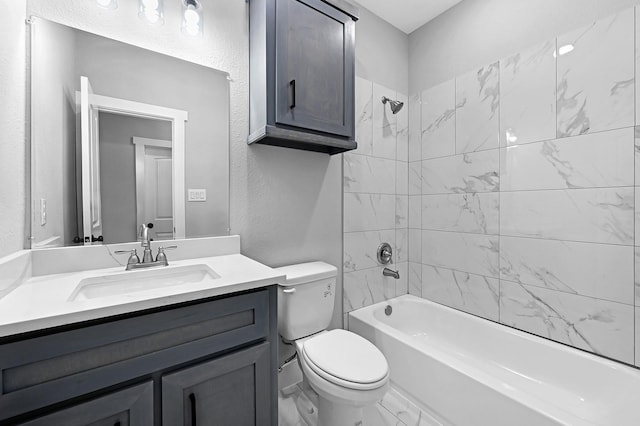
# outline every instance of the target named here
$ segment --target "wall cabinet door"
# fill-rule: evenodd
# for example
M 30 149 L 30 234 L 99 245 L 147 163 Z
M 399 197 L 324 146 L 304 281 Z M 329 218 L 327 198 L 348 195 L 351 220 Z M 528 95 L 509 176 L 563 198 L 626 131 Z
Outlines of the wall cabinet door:
M 354 115 L 353 103 L 354 95 L 354 48 L 352 41 L 354 37 L 355 23 L 348 15 L 320 0 L 278 0 L 276 14 L 276 122 L 282 124 L 343 136 L 353 137 Z
M 269 342 L 260 344 L 162 377 L 162 413 L 164 425 L 202 426 L 206 425 L 227 426 L 244 426 L 267 425 L 271 422 L 271 381 L 269 357 Z
M 153 386 L 151 381 L 143 384 L 112 393 L 96 399 L 67 408 L 22 424 L 22 426 L 50 426 L 54 425 L 79 426 L 153 426 Z

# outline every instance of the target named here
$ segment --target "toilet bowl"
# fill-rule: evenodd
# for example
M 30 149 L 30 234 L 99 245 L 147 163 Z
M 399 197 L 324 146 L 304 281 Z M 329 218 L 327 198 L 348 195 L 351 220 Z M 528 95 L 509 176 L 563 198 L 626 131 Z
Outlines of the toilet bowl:
M 362 337 L 346 330 L 338 329 L 326 331 L 333 313 L 336 268 L 323 262 L 312 262 L 306 264 L 294 265 L 277 269 L 287 276 L 285 282 L 280 284 L 278 295 L 278 317 L 279 331 L 284 340 L 294 343 L 305 384 L 317 394 L 318 426 L 362 426 L 362 409 L 381 400 L 388 388 L 389 372 L 387 361 L 379 349 Z

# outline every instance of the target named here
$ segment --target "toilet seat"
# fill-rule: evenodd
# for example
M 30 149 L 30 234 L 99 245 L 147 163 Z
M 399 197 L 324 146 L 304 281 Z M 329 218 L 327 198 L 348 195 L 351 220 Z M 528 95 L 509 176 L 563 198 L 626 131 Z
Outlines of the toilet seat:
M 311 370 L 324 379 L 334 384 L 353 390 L 369 390 L 376 389 L 387 383 L 389 374 L 388 364 L 383 354 L 371 343 L 357 334 L 341 329 L 337 329 L 313 336 L 302 343 L 299 355 Z

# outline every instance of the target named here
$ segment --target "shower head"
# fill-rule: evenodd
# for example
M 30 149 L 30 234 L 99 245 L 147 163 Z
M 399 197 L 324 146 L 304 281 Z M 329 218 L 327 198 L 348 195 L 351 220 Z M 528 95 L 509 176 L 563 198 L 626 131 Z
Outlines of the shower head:
M 390 107 L 393 114 L 397 114 L 402 108 L 404 104 L 405 103 L 395 100 L 395 101 L 383 96 L 382 99 L 382 103 L 385 104 L 389 102 Z

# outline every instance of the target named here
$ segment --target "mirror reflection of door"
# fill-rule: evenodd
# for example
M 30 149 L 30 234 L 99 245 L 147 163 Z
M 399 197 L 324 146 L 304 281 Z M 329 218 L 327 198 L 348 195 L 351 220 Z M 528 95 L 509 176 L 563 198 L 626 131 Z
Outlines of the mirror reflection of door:
M 93 93 L 87 77 L 81 77 L 81 91 L 79 95 L 81 106 L 81 136 L 82 176 L 78 204 L 82 209 L 83 224 L 81 230 L 85 244 L 109 244 L 136 241 L 140 224 L 153 224 L 151 236 L 157 240 L 184 238 L 185 222 L 184 189 L 184 157 L 185 125 L 188 115 L 185 111 L 100 95 Z
M 136 147 L 136 190 L 137 224 L 138 230 L 142 224 L 153 224 L 151 231 L 152 238 L 156 240 L 165 240 L 172 239 L 174 230 L 173 221 L 173 207 L 171 186 L 172 180 L 172 162 L 171 141 L 134 137 L 133 142 Z

